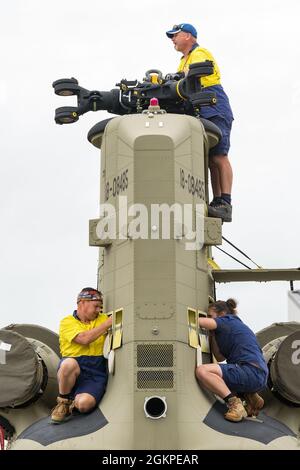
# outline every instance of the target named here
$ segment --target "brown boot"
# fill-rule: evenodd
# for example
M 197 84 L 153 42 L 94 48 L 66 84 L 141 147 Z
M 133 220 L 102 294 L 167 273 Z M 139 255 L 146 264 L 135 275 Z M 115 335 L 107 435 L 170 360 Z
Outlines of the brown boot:
M 52 409 L 51 418 L 51 422 L 54 424 L 59 424 L 66 421 L 71 417 L 72 411 L 74 407 L 74 403 L 73 400 L 59 397 L 57 397 L 57 404 L 53 410 Z
M 238 422 L 242 420 L 243 418 L 247 416 L 247 413 L 239 397 L 233 397 L 228 399 L 227 405 L 229 409 L 228 410 L 224 415 L 225 419 L 230 420 L 228 421 Z
M 262 397 L 257 393 L 250 393 L 248 394 L 244 394 L 245 399 L 246 403 L 246 406 L 245 406 L 247 413 L 248 416 L 257 416 L 259 412 L 263 407 L 264 405 L 264 401 Z

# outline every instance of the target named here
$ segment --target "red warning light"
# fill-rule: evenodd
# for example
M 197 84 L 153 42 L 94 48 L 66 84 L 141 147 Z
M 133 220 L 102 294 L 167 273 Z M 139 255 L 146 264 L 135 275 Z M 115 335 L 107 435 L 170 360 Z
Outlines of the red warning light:
M 150 101 L 150 106 L 159 106 L 159 102 L 157 98 L 151 98 Z

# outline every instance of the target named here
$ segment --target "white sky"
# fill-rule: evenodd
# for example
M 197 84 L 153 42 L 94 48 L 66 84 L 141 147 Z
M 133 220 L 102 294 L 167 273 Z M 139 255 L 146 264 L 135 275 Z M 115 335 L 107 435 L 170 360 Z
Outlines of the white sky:
M 57 126 L 54 122 L 55 107 L 73 105 L 75 98 L 59 98 L 53 93 L 52 82 L 58 78 L 76 77 L 81 85 L 89 89 L 110 90 L 121 78 L 142 79 L 146 69 L 159 68 L 165 73 L 175 71 L 180 57 L 164 32 L 178 22 L 190 22 L 198 28 L 199 43 L 213 53 L 221 69 L 223 85 L 230 99 L 235 116 L 230 157 L 234 171 L 233 206 L 233 223 L 224 225 L 223 234 L 265 268 L 300 267 L 299 244 L 300 225 L 299 210 L 299 174 L 300 170 L 298 138 L 300 134 L 299 108 L 300 104 L 300 3 L 296 0 L 255 0 L 244 2 L 233 0 L 208 2 L 188 1 L 115 2 L 67 0 L 12 0 L 2 5 L 0 21 L 0 111 L 1 138 L 0 143 L 1 172 L 0 189 L 1 226 L 0 237 L 0 327 L 13 323 L 37 323 L 57 331 L 59 320 L 73 310 L 76 293 L 84 286 L 96 284 L 97 249 L 88 246 L 88 220 L 99 215 L 99 153 L 86 140 L 87 132 L 94 124 L 108 116 L 105 112 L 89 113 L 71 126 Z M 287 320 L 287 283 L 267 284 L 231 284 L 218 287 L 218 298 L 236 297 L 239 301 L 239 311 L 242 317 L 255 331 L 273 322 Z M 214 256 L 222 268 L 239 267 L 235 262 L 216 251 Z

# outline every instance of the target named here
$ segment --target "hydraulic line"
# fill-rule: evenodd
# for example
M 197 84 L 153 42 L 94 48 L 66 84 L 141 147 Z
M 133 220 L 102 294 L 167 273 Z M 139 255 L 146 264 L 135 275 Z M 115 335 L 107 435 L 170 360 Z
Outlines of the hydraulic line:
M 257 266 L 257 268 L 261 269 L 263 268 L 256 263 L 245 253 L 241 250 L 235 245 L 223 236 L 222 237 L 223 241 L 224 240 L 239 252 L 248 259 L 256 266 Z
M 224 253 L 228 256 L 230 257 L 248 269 L 251 270 L 251 268 L 236 258 L 230 254 L 228 253 L 224 250 L 217 246 L 214 248 L 216 248 Z

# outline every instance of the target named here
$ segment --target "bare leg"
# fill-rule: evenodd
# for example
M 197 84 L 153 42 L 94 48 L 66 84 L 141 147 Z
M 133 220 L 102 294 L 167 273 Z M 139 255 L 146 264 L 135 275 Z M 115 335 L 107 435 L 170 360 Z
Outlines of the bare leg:
M 221 397 L 222 399 L 229 395 L 231 392 L 225 383 L 222 377 L 222 371 L 221 367 L 217 364 L 207 364 L 196 367 L 196 376 L 200 383 L 207 389 Z
M 220 197 L 221 195 L 221 189 L 220 182 L 219 171 L 217 166 L 213 161 L 211 157 L 209 161 L 209 166 L 211 178 L 211 184 L 214 198 L 215 197 Z
M 85 413 L 89 411 L 95 407 L 96 405 L 96 401 L 94 397 L 88 393 L 80 393 L 75 396 L 75 406 L 81 413 Z
M 66 358 L 62 363 L 59 369 L 58 374 L 59 393 L 65 395 L 71 392 L 76 380 L 80 373 L 80 369 L 78 364 L 76 360 L 71 358 Z
M 210 169 L 215 166 L 218 173 L 219 179 L 219 183 L 218 182 L 217 177 L 212 175 L 212 181 L 213 191 L 218 190 L 217 185 L 219 184 L 219 189 L 221 195 L 221 193 L 231 194 L 232 187 L 233 175 L 232 168 L 227 155 L 216 155 L 212 157 L 211 156 Z M 213 169 L 213 173 L 216 171 Z

